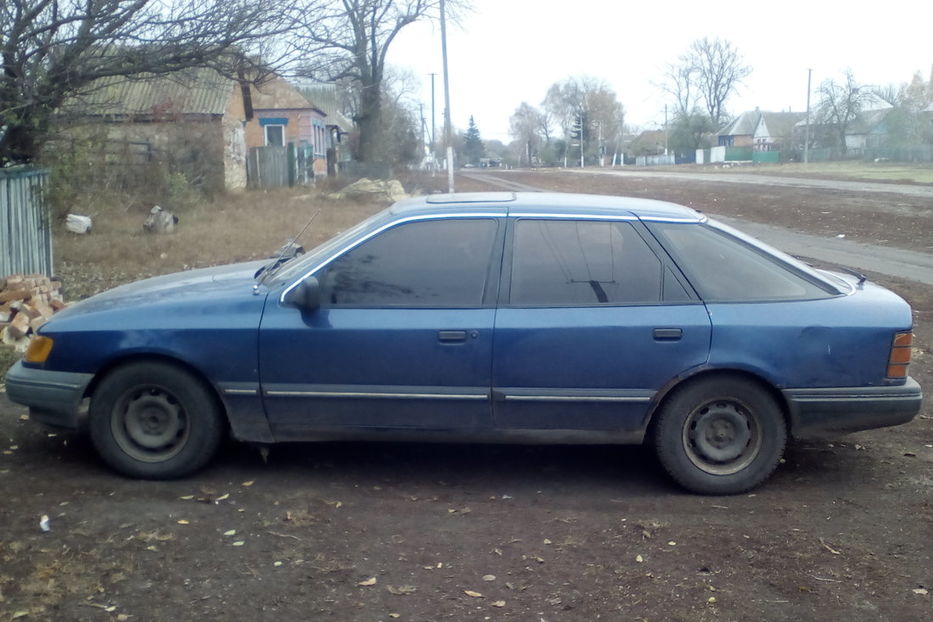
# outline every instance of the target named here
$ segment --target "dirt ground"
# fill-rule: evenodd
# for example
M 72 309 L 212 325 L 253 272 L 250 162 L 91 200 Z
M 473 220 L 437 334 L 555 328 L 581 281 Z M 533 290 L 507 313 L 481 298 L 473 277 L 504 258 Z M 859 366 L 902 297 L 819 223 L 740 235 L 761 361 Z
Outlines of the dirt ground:
M 196 477 L 174 482 L 140 482 L 117 477 L 100 464 L 83 434 L 46 430 L 26 420 L 26 410 L 0 400 L 0 620 L 187 620 L 191 619 L 404 621 L 463 620 L 638 620 L 695 622 L 706 620 L 925 620 L 933 609 L 933 410 L 908 425 L 856 434 L 831 441 L 792 444 L 776 474 L 753 495 L 702 497 L 685 494 L 671 482 L 644 448 L 335 444 L 274 446 L 265 463 L 257 450 L 230 442 L 211 466 Z M 861 196 L 770 187 L 765 194 L 732 184 L 606 178 L 552 173 L 520 173 L 508 178 L 554 189 L 625 194 L 675 200 L 711 212 L 829 235 L 845 231 L 851 238 L 928 252 L 933 241 L 933 207 L 886 195 Z M 911 373 L 926 387 L 933 387 L 933 289 L 909 281 L 870 275 L 910 300 L 916 313 L 917 351 Z M 479 182 L 463 179 L 458 190 L 489 190 Z M 49 532 L 39 528 L 42 515 L 49 516 Z

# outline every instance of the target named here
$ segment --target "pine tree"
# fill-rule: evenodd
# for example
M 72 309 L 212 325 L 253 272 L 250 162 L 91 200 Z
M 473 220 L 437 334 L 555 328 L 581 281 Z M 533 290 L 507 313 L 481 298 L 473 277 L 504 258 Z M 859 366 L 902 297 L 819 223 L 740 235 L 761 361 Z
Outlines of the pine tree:
M 464 142 L 463 153 L 465 162 L 476 165 L 478 164 L 485 154 L 485 148 L 480 137 L 480 133 L 471 114 L 468 128 L 464 136 Z

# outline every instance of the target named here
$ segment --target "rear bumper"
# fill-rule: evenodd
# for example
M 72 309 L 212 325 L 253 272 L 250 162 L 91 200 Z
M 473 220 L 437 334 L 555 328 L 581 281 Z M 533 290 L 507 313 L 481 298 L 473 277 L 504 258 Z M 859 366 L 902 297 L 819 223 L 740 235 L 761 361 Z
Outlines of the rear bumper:
M 787 389 L 782 391 L 790 408 L 791 434 L 797 438 L 820 437 L 908 423 L 922 410 L 922 393 L 920 385 L 910 377 L 904 385 L 892 386 L 803 389 Z
M 73 428 L 77 427 L 79 408 L 86 389 L 93 376 L 89 374 L 51 371 L 24 367 L 21 362 L 17 362 L 8 372 L 5 379 L 7 395 L 11 401 L 28 406 L 31 418 L 42 423 L 59 427 Z

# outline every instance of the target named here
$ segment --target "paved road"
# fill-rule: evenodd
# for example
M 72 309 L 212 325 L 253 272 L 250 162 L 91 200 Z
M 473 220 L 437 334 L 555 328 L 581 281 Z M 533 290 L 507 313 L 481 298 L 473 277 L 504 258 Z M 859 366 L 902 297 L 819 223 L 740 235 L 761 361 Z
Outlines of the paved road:
M 830 238 L 797 232 L 786 228 L 712 215 L 718 219 L 744 231 L 790 254 L 854 268 L 917 281 L 929 285 L 933 285 L 933 255 L 895 248 L 856 242 L 844 239 Z M 508 190 L 517 191 L 542 191 L 543 189 L 486 173 L 469 173 L 462 176 Z M 892 187 L 896 190 L 917 187 L 895 184 L 865 184 L 872 186 L 884 186 L 890 193 Z M 675 176 L 679 174 L 651 173 L 645 175 L 660 175 Z M 695 174 L 691 176 L 709 179 L 709 175 Z M 826 182 L 831 183 L 857 183 L 853 182 Z M 818 181 L 817 180 L 798 180 L 793 181 Z
M 656 177 L 717 183 L 748 184 L 836 190 L 841 191 L 887 193 L 933 199 L 933 185 L 920 185 L 806 178 L 771 176 L 754 173 L 743 174 L 739 173 L 702 173 L 635 170 L 599 170 L 587 169 L 582 171 L 577 169 L 565 169 L 565 172 L 647 178 Z

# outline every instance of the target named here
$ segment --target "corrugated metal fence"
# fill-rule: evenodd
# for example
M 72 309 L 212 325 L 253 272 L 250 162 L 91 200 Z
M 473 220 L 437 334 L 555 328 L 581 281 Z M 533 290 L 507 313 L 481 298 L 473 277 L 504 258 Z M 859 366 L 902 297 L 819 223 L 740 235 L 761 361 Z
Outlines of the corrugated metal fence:
M 53 255 L 49 212 L 45 201 L 44 192 L 48 179 L 48 171 L 43 169 L 19 167 L 0 170 L 0 277 L 14 273 L 53 275 Z

